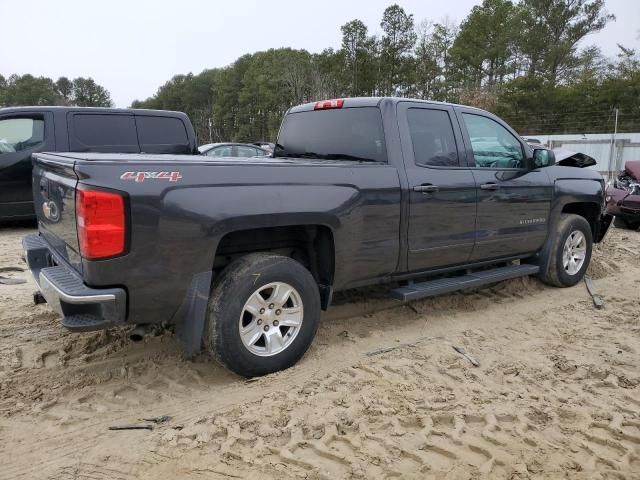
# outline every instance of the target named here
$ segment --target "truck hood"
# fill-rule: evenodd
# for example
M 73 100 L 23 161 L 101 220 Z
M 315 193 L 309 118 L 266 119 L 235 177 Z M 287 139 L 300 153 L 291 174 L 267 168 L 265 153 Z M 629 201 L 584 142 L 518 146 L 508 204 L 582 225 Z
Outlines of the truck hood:
M 625 165 L 625 172 L 636 180 L 640 181 L 640 161 L 627 161 Z
M 575 167 L 582 168 L 593 166 L 597 164 L 596 160 L 592 157 L 583 153 L 568 150 L 560 148 L 553 149 L 556 158 L 556 162 L 558 165 Z
M 627 214 L 640 215 L 640 161 L 629 161 L 625 163 L 625 168 L 618 176 L 609 187 L 607 191 L 608 201 L 608 212 L 617 215 L 623 213 Z

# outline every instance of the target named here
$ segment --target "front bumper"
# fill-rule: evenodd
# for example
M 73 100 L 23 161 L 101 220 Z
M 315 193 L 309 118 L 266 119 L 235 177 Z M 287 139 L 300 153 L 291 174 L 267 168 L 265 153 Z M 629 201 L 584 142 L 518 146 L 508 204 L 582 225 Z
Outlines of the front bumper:
M 607 213 L 614 215 L 620 215 L 632 217 L 636 216 L 640 217 L 640 195 L 631 195 L 627 192 L 623 190 L 611 188 L 607 192 Z
M 86 286 L 80 276 L 51 250 L 46 242 L 38 235 L 29 235 L 24 237 L 22 242 L 25 260 L 41 292 L 51 309 L 63 317 L 61 321 L 62 325 L 73 331 L 84 331 L 99 330 L 124 324 L 126 320 L 126 308 L 127 296 L 125 290 L 120 288 L 104 288 L 96 289 Z

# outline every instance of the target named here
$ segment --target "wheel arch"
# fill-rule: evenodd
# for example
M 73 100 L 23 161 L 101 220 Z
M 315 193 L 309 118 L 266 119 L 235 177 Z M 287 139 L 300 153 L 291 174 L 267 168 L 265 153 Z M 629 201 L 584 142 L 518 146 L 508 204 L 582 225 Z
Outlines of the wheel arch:
M 600 178 L 561 178 L 554 181 L 554 200 L 550 217 L 550 233 L 553 232 L 554 227 L 563 213 L 575 214 L 584 218 L 589 223 L 594 243 L 601 241 L 608 227 L 608 222 L 602 222 L 604 203 L 604 186 Z
M 596 202 L 579 201 L 577 202 L 572 202 L 564 204 L 561 211 L 559 213 L 575 214 L 584 218 L 589 223 L 591 230 L 594 241 L 597 237 L 599 225 L 598 221 L 601 213 L 600 205 Z
M 234 228 L 229 229 L 220 236 L 213 253 L 213 262 L 211 266 L 214 278 L 229 264 L 235 259 L 250 253 L 261 252 L 272 252 L 287 256 L 297 261 L 310 271 L 319 287 L 323 308 L 326 309 L 331 301 L 335 272 L 335 234 L 333 225 L 322 223 L 273 222 L 256 226 L 256 221 L 243 225 L 238 225 Z

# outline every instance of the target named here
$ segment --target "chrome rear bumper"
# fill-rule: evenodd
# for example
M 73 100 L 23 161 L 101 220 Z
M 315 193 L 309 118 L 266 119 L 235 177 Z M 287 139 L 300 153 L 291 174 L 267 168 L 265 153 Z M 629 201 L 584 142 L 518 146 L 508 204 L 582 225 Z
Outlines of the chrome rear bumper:
M 81 278 L 73 269 L 60 259 L 56 257 L 43 239 L 38 235 L 27 235 L 22 241 L 25 260 L 41 292 L 51 309 L 63 317 L 61 321 L 62 325 L 73 331 L 87 331 L 104 329 L 124 324 L 126 319 L 126 293 L 124 289 L 118 288 L 103 288 L 97 289 L 86 286 Z

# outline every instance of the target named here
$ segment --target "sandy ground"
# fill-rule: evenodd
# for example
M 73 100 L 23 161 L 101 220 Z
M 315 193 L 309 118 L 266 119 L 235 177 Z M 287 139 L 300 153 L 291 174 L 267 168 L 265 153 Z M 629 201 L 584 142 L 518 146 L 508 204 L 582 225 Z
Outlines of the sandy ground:
M 582 283 L 570 289 L 553 289 L 533 279 L 516 279 L 490 288 L 402 305 L 384 297 L 378 288 L 348 293 L 324 318 L 312 348 L 295 368 L 248 382 L 203 359 L 184 360 L 170 334 L 149 338 L 142 344 L 131 344 L 122 331 L 68 334 L 45 305 L 31 305 L 32 283 L 0 287 L 0 479 L 44 478 L 67 479 L 249 478 L 262 479 L 417 478 L 467 479 L 472 478 L 640 478 L 640 233 L 615 230 L 595 252 L 590 274 L 607 307 L 596 311 Z M 14 226 L 0 230 L 0 267 L 22 266 L 19 238 L 33 228 Z M 151 423 L 140 419 L 165 415 L 173 417 L 151 430 L 111 431 L 110 426 Z M 476 368 L 452 346 L 463 347 L 481 363 Z

